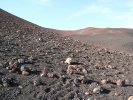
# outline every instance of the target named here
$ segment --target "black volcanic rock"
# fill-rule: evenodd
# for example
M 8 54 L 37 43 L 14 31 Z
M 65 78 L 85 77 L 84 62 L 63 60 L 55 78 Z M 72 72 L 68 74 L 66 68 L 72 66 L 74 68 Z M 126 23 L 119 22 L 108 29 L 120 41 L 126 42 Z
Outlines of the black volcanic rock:
M 93 84 L 94 82 L 100 85 L 101 80 L 104 79 L 116 80 L 119 79 L 127 79 L 133 82 L 133 57 L 127 54 L 118 52 L 119 51 L 113 51 L 91 45 L 75 40 L 70 37 L 65 37 L 60 35 L 57 30 L 43 28 L 19 18 L 0 9 L 0 63 L 4 63 L 10 61 L 13 57 L 23 58 L 27 58 L 31 56 L 35 56 L 37 58 L 35 59 L 33 69 L 36 69 L 36 73 L 34 73 L 28 76 L 24 76 L 20 74 L 14 73 L 10 73 L 4 68 L 0 66 L 0 73 L 3 73 L 0 76 L 0 82 L 2 77 L 12 77 L 18 80 L 20 85 L 23 87 L 20 91 L 18 87 L 0 87 L 0 99 L 3 100 L 56 100 L 67 100 L 71 100 L 75 98 L 87 99 L 89 98 L 101 100 L 126 100 L 133 92 L 133 88 L 131 83 L 129 86 L 121 87 L 117 86 L 114 84 L 105 84 L 105 87 L 111 91 L 107 94 L 95 94 L 85 95 L 86 91 L 91 91 L 94 89 Z M 84 65 L 84 67 L 87 71 L 87 74 L 75 73 L 69 76 L 66 72 L 68 65 L 62 62 L 68 57 L 72 57 Z M 67 77 L 65 81 L 59 78 L 55 77 L 41 77 L 41 84 L 35 87 L 33 84 L 34 79 L 40 77 L 41 72 L 45 66 L 49 68 L 51 72 L 55 73 L 60 76 L 65 76 Z M 87 79 L 93 82 L 89 84 L 78 84 L 78 86 L 74 86 L 74 79 L 80 77 L 83 76 Z M 122 94 L 118 97 L 114 96 L 115 91 L 122 91 Z M 16 95 L 16 91 L 18 90 L 22 93 Z M 116 68 L 105 68 L 110 65 Z M 122 73 L 117 73 L 118 70 Z

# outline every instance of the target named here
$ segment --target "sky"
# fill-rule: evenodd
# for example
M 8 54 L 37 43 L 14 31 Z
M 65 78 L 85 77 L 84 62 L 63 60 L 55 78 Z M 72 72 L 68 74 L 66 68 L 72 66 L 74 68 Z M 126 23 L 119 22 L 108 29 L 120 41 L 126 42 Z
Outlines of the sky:
M 107 28 L 133 28 L 133 0 L 0 0 L 0 8 L 9 12 L 24 19 L 43 27 L 56 29 L 65 30 L 73 30 L 80 29 L 88 27 Z

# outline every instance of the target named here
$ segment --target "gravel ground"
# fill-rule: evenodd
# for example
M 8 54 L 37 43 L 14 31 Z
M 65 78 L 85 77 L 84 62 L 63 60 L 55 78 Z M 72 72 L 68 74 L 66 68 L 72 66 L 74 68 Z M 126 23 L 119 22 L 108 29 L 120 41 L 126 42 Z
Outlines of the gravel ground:
M 93 45 L 86 44 L 77 40 L 75 40 L 68 36 L 65 37 L 58 34 L 56 30 L 52 30 L 40 27 L 31 23 L 16 17 L 0 9 L 0 100 L 126 100 L 133 95 L 133 59 L 132 55 L 113 50 L 109 50 L 104 48 L 100 48 Z M 29 74 L 24 74 L 24 75 L 20 72 L 22 65 L 28 66 L 29 70 Z M 65 63 L 66 58 L 71 58 L 70 63 Z M 41 77 L 41 71 L 43 71 L 45 75 Z M 9 66 L 11 69 L 15 68 L 15 71 L 9 70 Z M 17 59 L 24 59 L 24 62 L 20 60 Z M 16 67 L 19 70 L 19 71 L 16 71 Z

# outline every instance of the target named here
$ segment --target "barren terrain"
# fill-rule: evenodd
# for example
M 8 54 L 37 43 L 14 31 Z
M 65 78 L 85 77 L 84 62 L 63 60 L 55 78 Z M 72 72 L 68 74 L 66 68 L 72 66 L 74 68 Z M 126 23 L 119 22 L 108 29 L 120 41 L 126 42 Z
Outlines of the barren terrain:
M 26 21 L 8 13 L 0 9 L 0 100 L 127 100 L 131 96 L 133 96 L 133 59 L 132 55 L 114 50 L 98 47 L 93 44 L 85 43 L 81 41 L 75 40 L 71 37 L 67 36 L 63 36 L 59 34 L 61 31 L 44 28 L 41 27 Z M 71 59 L 68 63 L 66 60 L 67 58 Z M 43 70 L 43 75 L 41 74 Z

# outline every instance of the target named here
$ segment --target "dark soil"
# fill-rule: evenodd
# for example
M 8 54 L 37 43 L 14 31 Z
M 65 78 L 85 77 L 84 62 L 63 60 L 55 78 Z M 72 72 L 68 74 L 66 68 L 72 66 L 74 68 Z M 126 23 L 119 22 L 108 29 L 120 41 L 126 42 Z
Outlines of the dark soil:
M 50 29 L 43 28 L 21 19 L 6 12 L 0 9 L 0 100 L 95 100 L 126 100 L 133 92 L 133 58 L 131 55 L 123 53 L 113 50 L 109 50 L 80 42 L 81 41 L 74 40 L 70 37 L 64 37 L 58 34 L 56 30 L 55 31 Z M 28 59 L 27 58 L 31 56 L 35 58 L 32 66 L 33 74 L 32 72 L 27 76 L 22 75 L 21 73 L 10 72 L 4 67 L 8 66 L 7 62 L 11 61 L 15 57 Z M 73 73 L 70 75 L 66 72 L 68 65 L 64 63 L 65 59 L 70 57 L 76 61 L 77 65 L 80 64 L 85 70 L 86 68 L 87 73 L 84 73 L 81 71 Z M 40 77 L 40 72 L 46 67 L 51 71 L 57 75 L 54 77 Z M 125 80 L 125 84 L 119 87 L 115 82 L 120 79 L 121 80 Z M 8 78 L 10 82 L 8 82 L 9 86 L 5 87 L 2 80 L 4 78 Z M 35 87 L 33 83 L 35 79 L 40 78 L 41 83 Z M 99 86 L 103 87 L 98 92 L 100 93 L 93 93 L 93 89 Z M 108 80 L 108 83 L 102 85 L 100 81 L 104 79 Z M 83 83 L 80 77 L 84 76 Z

